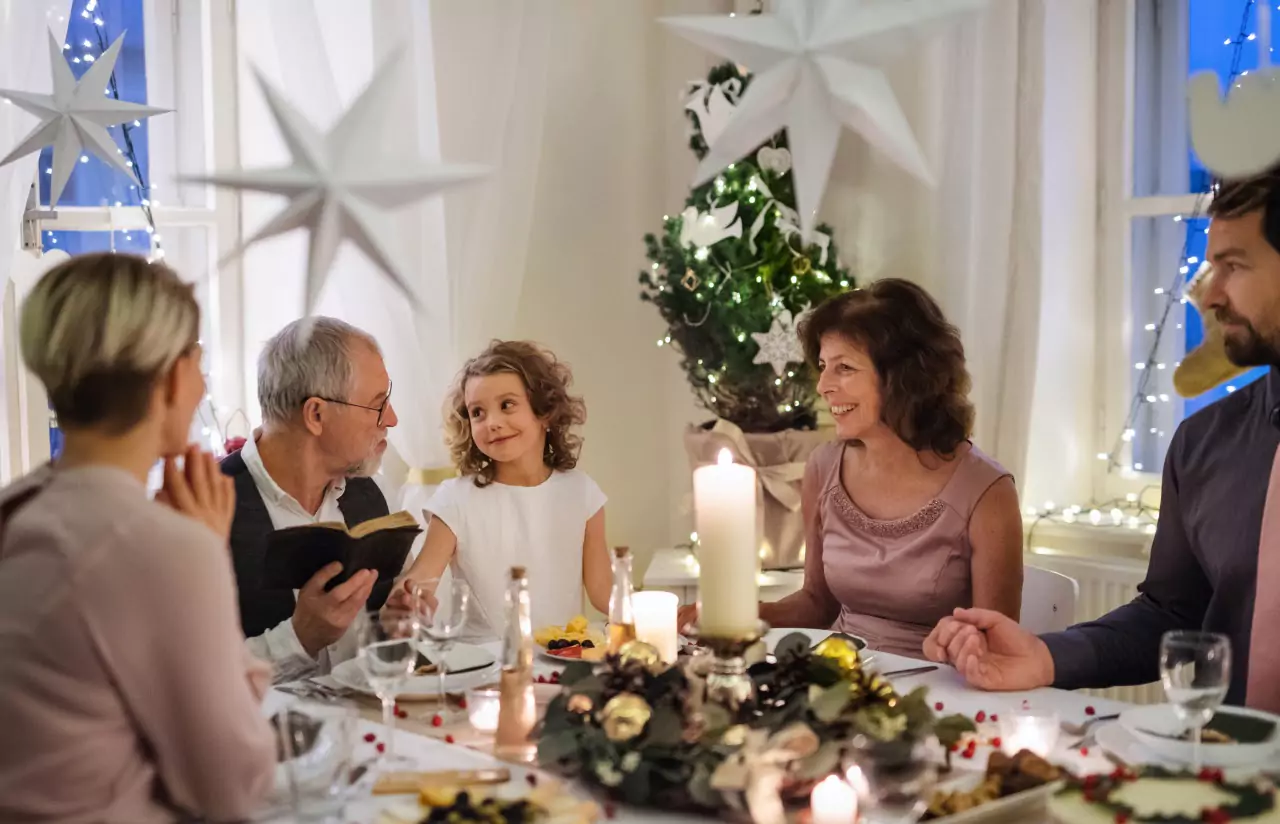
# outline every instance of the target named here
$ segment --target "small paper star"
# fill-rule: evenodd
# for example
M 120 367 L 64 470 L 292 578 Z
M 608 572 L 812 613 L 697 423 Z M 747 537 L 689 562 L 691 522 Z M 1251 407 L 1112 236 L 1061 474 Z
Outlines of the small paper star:
M 759 346 L 759 350 L 753 362 L 757 364 L 770 364 L 779 377 L 785 374 L 788 363 L 803 361 L 804 355 L 790 311 L 784 310 L 774 317 L 770 331 L 750 334 Z
M 0 89 L 0 96 L 41 119 L 40 123 L 0 161 L 0 167 L 49 145 L 53 147 L 53 169 L 50 206 L 56 205 L 78 160 L 86 150 L 135 179 L 135 172 L 129 166 L 105 128 L 171 111 L 167 109 L 121 101 L 104 95 L 120 51 L 124 36 L 123 32 L 77 81 L 58 41 L 51 32 L 48 33 L 53 94 L 46 94 Z

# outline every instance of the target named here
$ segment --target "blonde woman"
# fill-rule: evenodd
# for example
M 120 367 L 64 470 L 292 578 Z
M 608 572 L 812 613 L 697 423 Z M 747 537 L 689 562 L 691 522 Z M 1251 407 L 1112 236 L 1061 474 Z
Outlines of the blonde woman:
M 0 821 L 163 822 L 194 817 L 219 821 L 246 818 L 271 787 L 275 759 L 273 737 L 259 706 L 270 671 L 248 656 L 240 630 L 227 540 L 235 501 L 230 479 L 222 477 L 211 456 L 186 445 L 192 416 L 205 391 L 198 338 L 199 310 L 190 290 L 171 269 L 131 255 L 99 254 L 73 258 L 45 274 L 22 307 L 20 330 L 22 359 L 45 386 L 65 437 L 63 455 L 0 492 L 0 731 Z M 164 488 L 157 503 L 147 499 L 147 470 L 164 458 Z

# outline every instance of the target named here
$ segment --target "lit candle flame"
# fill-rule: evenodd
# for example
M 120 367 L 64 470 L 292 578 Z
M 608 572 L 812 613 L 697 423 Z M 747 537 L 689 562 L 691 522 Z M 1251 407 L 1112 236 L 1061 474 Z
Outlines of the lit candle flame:
M 726 448 L 722 448 L 719 452 L 717 458 L 717 465 L 728 465 L 733 463 L 733 457 L 731 452 Z

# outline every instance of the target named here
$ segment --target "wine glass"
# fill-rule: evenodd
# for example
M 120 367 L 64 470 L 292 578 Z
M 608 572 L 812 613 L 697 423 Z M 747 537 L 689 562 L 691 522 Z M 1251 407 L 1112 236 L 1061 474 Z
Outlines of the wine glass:
M 415 610 L 384 606 L 380 611 L 362 611 L 357 618 L 358 660 L 365 678 L 381 702 L 383 723 L 387 730 L 386 748 L 383 759 L 384 765 L 402 760 L 395 756 L 395 698 L 415 668 L 422 620 Z
M 424 633 L 435 645 L 437 651 L 435 663 L 438 679 L 438 693 L 440 697 L 440 715 L 445 716 L 448 705 L 446 689 L 447 657 L 450 648 L 462 633 L 466 623 L 472 592 L 467 582 L 454 575 L 452 580 L 442 585 L 441 579 L 412 584 L 410 590 L 415 608 L 420 616 Z
M 1179 719 L 1193 730 L 1193 769 L 1198 773 L 1201 767 L 1201 730 L 1209 722 L 1224 699 L 1230 682 L 1231 664 L 1231 649 L 1229 640 L 1225 635 L 1207 632 L 1178 630 L 1165 633 L 1161 639 L 1160 656 L 1160 672 L 1165 694 Z
M 292 703 L 272 719 L 276 729 L 278 754 L 287 780 L 291 808 L 300 821 L 321 821 L 344 820 L 347 794 L 352 782 L 352 771 L 358 716 L 356 705 L 343 701 L 320 702 L 301 700 Z
M 931 749 L 925 741 L 906 738 L 884 741 L 858 733 L 851 742 L 846 776 L 857 795 L 863 820 L 877 824 L 914 824 L 926 811 L 928 798 L 937 780 L 937 767 L 931 756 Z

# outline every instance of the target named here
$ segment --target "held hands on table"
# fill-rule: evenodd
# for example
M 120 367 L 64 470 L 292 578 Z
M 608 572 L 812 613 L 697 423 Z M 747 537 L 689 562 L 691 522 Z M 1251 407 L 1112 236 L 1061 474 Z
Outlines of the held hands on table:
M 923 650 L 928 660 L 951 664 L 975 688 L 994 691 L 1018 691 L 1050 686 L 1054 679 L 1054 664 L 1047 645 L 1037 636 L 1020 627 L 1016 622 L 999 612 L 982 609 L 956 609 L 953 615 L 942 619 L 925 640 Z

